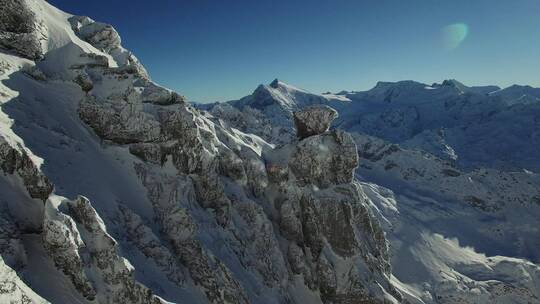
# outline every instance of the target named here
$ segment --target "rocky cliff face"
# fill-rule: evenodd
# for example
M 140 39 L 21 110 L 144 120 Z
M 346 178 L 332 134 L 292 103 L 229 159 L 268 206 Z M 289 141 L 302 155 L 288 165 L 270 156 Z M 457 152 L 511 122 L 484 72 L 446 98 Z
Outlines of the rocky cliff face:
M 302 195 L 303 190 L 279 188 L 292 182 L 285 176 L 281 179 L 273 175 L 269 182 L 267 169 L 275 167 L 265 159 L 275 154 L 267 147 L 262 157 L 241 139 L 216 125 L 185 104 L 165 108 L 160 102 L 143 107 L 141 99 L 135 92 L 116 92 L 103 101 L 97 98 L 90 92 L 80 104 L 79 115 L 99 136 L 116 144 L 127 145 L 131 153 L 142 161 L 134 165 L 140 181 L 147 188 L 157 221 L 180 265 L 211 302 L 250 302 L 249 295 L 242 285 L 243 278 L 238 278 L 220 261 L 204 248 L 197 236 L 207 231 L 200 231 L 193 213 L 200 208 L 211 212 L 212 230 L 231 235 L 226 237 L 231 249 L 238 254 L 246 270 L 261 278 L 261 287 L 275 289 L 286 299 L 292 269 L 299 269 L 306 265 L 305 281 L 310 290 L 324 290 L 323 301 L 335 302 L 351 301 L 356 298 L 375 301 L 386 294 L 388 288 L 399 298 L 389 281 L 389 272 L 384 235 L 366 209 L 365 200 L 358 187 L 353 185 L 353 171 L 357 164 L 356 146 L 348 134 L 336 131 L 324 134 L 335 114 L 324 108 L 314 110 L 328 117 L 323 127 L 298 128 L 302 136 L 313 135 L 297 144 L 295 153 L 290 156 L 290 175 L 294 175 L 302 189 L 314 187 L 325 188 L 335 184 L 338 189 L 319 193 Z M 300 210 L 300 205 L 305 209 L 306 217 L 297 226 L 307 225 L 305 233 L 310 242 L 299 240 L 279 250 L 279 234 L 272 229 L 284 218 L 296 217 L 294 209 Z M 371 284 L 361 263 L 369 263 L 375 281 L 383 280 L 383 289 Z M 343 275 L 328 259 L 334 260 L 342 258 L 348 265 Z M 303 125 L 312 126 L 318 123 L 317 115 L 303 115 Z M 262 206 L 277 210 L 281 217 L 273 221 Z M 281 205 L 283 197 L 294 206 L 289 215 Z M 338 240 L 342 224 L 349 233 L 344 239 Z M 267 199 L 275 192 L 283 193 L 278 201 Z M 326 240 L 337 247 L 327 249 L 326 257 L 323 250 Z M 125 96 L 131 94 L 132 103 L 123 99 L 115 100 L 115 96 Z M 165 172 L 164 167 L 171 167 L 175 173 Z M 357 287 L 348 291 L 348 283 Z M 301 230 L 288 233 L 305 234 Z M 293 145 L 281 149 L 294 149 Z M 321 156 L 321 145 L 325 154 Z M 99 83 L 92 87 L 99 89 Z
M 73 201 L 65 200 L 60 201 L 52 196 L 47 203 L 44 218 L 43 244 L 46 251 L 59 269 L 70 278 L 76 289 L 88 300 L 103 303 L 150 303 L 154 304 L 165 303 L 152 294 L 150 290 L 134 280 L 134 268 L 127 260 L 119 255 L 117 243 L 107 232 L 103 221 L 85 197 L 80 196 Z
M 244 133 L 212 119 L 185 103 L 182 96 L 152 82 L 144 68 L 132 54 L 121 46 L 120 35 L 109 25 L 60 12 L 42 0 L 22 0 L 5 6 L 6 22 L 0 27 L 2 79 L 2 138 L 0 144 L 0 164 L 3 171 L 1 205 L 10 215 L 0 220 L 0 250 L 7 272 L 1 279 L 8 280 L 9 292 L 0 292 L 11 300 L 28 296 L 30 302 L 44 302 L 117 303 L 158 303 L 186 301 L 196 303 L 304 303 L 307 299 L 314 303 L 398 303 L 402 297 L 392 283 L 387 241 L 376 219 L 368 208 L 369 202 L 353 174 L 358 162 L 357 149 L 350 135 L 338 130 L 327 131 L 336 113 L 326 108 L 313 108 L 312 112 L 298 113 L 298 139 L 278 149 L 254 135 Z M 24 216 L 16 213 L 27 205 L 34 206 L 33 230 L 22 229 Z M 21 49 L 28 37 L 42 37 L 33 44 Z M 28 26 L 14 28 L 16 20 L 27 22 Z M 11 278 L 19 274 L 23 280 Z
M 42 24 L 36 18 L 35 14 L 28 6 L 24 0 L 1 0 L 0 5 L 3 8 L 0 12 L 0 45 L 7 50 L 26 58 L 33 59 L 39 59 L 43 57 L 42 41 L 46 39 Z
M 316 288 L 320 290 L 322 301 L 330 303 L 363 303 L 386 297 L 401 300 L 400 295 L 390 283 L 390 268 L 387 243 L 383 232 L 369 211 L 367 199 L 353 177 L 353 172 L 358 163 L 356 147 L 349 134 L 338 131 L 324 131 L 327 127 L 305 139 L 303 129 L 298 129 L 300 141 L 269 152 L 267 165 L 270 179 L 269 192 L 276 193 L 272 202 L 278 212 L 279 229 L 286 241 L 287 258 L 293 273 L 301 276 L 310 288 Z M 321 112 L 327 109 L 311 109 L 297 115 L 305 118 L 315 111 Z M 307 121 L 311 124 L 317 121 Z
M 35 165 L 25 150 L 20 147 L 12 147 L 4 138 L 0 138 L 0 167 L 4 173 L 4 174 L 15 175 L 19 178 L 31 197 L 45 201 L 53 190 L 53 186 L 50 182 L 47 177 L 43 175 Z

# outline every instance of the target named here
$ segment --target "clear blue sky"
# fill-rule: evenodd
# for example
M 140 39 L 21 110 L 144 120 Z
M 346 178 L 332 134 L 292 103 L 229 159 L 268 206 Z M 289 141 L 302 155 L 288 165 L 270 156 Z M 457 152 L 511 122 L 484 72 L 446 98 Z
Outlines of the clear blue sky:
M 268 83 L 275 78 L 314 92 L 369 89 L 379 80 L 390 81 L 411 79 L 429 83 L 455 78 L 469 85 L 494 84 L 505 86 L 516 83 L 540 86 L 540 0 L 375 0 L 371 1 L 353 0 L 263 0 L 222 1 L 218 0 L 129 0 L 93 0 L 89 1 L 51 0 L 49 2 L 69 13 L 87 15 L 96 20 L 111 23 L 120 33 L 125 47 L 133 51 L 147 68 L 154 80 L 187 96 L 189 100 L 206 102 L 236 99 L 250 93 L 261 83 Z M 456 31 L 453 45 L 449 46 L 448 30 Z M 468 29 L 466 37 L 462 26 L 446 27 L 457 23 L 465 24 Z

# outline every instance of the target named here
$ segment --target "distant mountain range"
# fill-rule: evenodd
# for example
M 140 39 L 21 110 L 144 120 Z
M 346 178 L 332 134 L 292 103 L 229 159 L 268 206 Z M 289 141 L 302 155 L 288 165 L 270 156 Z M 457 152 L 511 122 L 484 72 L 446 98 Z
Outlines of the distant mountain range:
M 446 80 L 441 84 L 428 85 L 414 81 L 380 82 L 373 88 L 367 91 L 355 92 L 340 92 L 336 94 L 314 94 L 287 84 L 276 79 L 269 85 L 261 85 L 252 94 L 237 101 L 227 102 L 232 107 L 222 104 L 201 105 L 197 107 L 227 116 L 232 120 L 242 112 L 256 110 L 261 112 L 247 115 L 262 118 L 262 125 L 269 124 L 278 128 L 275 134 L 268 134 L 269 128 L 257 126 L 258 121 L 250 124 L 250 118 L 235 118 L 241 122 L 233 125 L 244 131 L 252 131 L 270 142 L 281 142 L 289 140 L 294 137 L 294 132 L 291 113 L 297 109 L 316 104 L 326 104 L 337 110 L 340 114 L 334 125 L 350 132 L 357 132 L 373 136 L 409 147 L 417 148 L 454 162 L 460 167 L 467 169 L 486 167 L 508 170 L 528 170 L 536 172 L 540 171 L 539 157 L 540 153 L 540 89 L 527 86 L 512 86 L 504 89 L 494 86 L 468 87 L 455 80 Z

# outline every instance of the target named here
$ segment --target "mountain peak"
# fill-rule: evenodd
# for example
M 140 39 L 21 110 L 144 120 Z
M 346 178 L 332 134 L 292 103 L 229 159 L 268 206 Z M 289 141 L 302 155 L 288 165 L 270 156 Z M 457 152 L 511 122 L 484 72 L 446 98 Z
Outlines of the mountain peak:
M 442 82 L 442 86 L 448 86 L 458 88 L 466 88 L 467 86 L 460 82 L 455 79 L 447 79 Z
M 455 79 L 445 79 L 440 86 L 442 87 L 446 87 L 455 89 L 461 94 L 465 93 L 470 91 L 470 88 L 462 83 L 458 81 Z
M 278 78 L 276 78 L 268 85 L 273 88 L 278 88 L 281 82 Z

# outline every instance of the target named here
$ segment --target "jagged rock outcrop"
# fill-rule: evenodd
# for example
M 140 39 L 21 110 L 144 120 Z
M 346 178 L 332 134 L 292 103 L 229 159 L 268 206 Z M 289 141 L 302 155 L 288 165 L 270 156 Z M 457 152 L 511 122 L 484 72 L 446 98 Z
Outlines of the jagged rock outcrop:
M 6 174 L 15 174 L 20 177 L 30 196 L 45 201 L 53 190 L 53 186 L 46 176 L 42 174 L 25 151 L 21 148 L 17 149 L 11 146 L 4 138 L 0 137 L 0 169 Z
M 297 136 L 301 139 L 314 135 L 321 134 L 327 131 L 330 127 L 332 121 L 338 117 L 337 111 L 327 106 L 311 106 L 295 112 L 293 114 L 295 125 L 297 132 Z
M 153 261 L 159 266 L 169 279 L 180 287 L 184 285 L 186 279 L 182 268 L 179 264 L 177 259 L 169 249 L 163 245 L 158 236 L 153 232 L 151 228 L 144 223 L 141 217 L 136 214 L 130 209 L 124 206 L 120 206 L 120 214 L 123 224 L 126 228 L 127 233 L 126 238 L 142 251 L 141 252 L 149 259 Z
M 352 137 L 347 133 L 339 130 L 335 130 L 318 136 L 313 136 L 300 141 L 293 154 L 289 166 L 296 178 L 296 182 L 301 186 L 313 184 L 321 188 L 325 188 L 333 184 L 349 183 L 353 180 L 354 171 L 358 164 L 358 155 L 356 147 Z
M 188 178 L 181 178 L 164 175 L 151 167 L 142 164 L 137 167 L 137 171 L 144 185 L 149 191 L 149 197 L 153 204 L 157 218 L 162 230 L 171 246 L 178 263 L 184 266 L 193 280 L 203 291 L 211 303 L 247 303 L 245 292 L 224 264 L 202 247 L 196 236 L 200 232 L 188 208 L 191 204 L 196 203 L 196 191 L 192 181 Z
M 121 47 L 121 39 L 118 33 L 111 25 L 97 22 L 86 16 L 72 16 L 69 20 L 74 31 L 84 40 L 99 49 L 108 52 Z
M 141 94 L 141 98 L 144 103 L 151 103 L 159 105 L 170 105 L 174 104 L 183 103 L 186 101 L 185 97 L 177 93 L 170 90 L 164 88 L 146 80 L 138 80 L 141 84 L 140 86 L 144 88 Z
M 89 300 L 97 299 L 101 303 L 147 303 L 156 304 L 163 303 L 160 299 L 154 296 L 150 290 L 134 280 L 134 269 L 129 262 L 118 254 L 117 242 L 106 232 L 106 228 L 102 220 L 86 198 L 80 196 L 73 201 L 65 200 L 55 202 L 56 198 L 47 202 L 44 225 L 43 242 L 45 248 L 57 266 L 69 277 L 79 292 Z
M 112 55 L 115 59 L 121 63 L 121 68 L 110 70 L 113 71 L 120 71 L 128 73 L 134 73 L 144 78 L 148 78 L 148 73 L 133 54 L 121 47 L 121 39 L 118 33 L 111 25 L 99 22 L 97 22 L 86 16 L 72 16 L 69 21 L 74 32 L 82 39 L 86 41 L 96 48 L 104 52 Z
M 95 132 L 101 137 L 119 143 L 126 143 L 149 142 L 156 140 L 160 134 L 159 123 L 154 120 L 147 114 L 142 111 L 142 104 L 136 105 L 131 105 L 115 99 L 109 104 L 97 101 L 93 96 L 88 96 L 81 102 L 79 110 L 81 119 L 92 127 Z
M 117 31 L 111 25 L 94 21 L 88 17 L 84 16 L 74 16 L 69 19 L 72 28 L 79 37 L 98 49 L 109 54 L 119 63 L 119 67 L 105 69 L 107 74 L 113 74 L 123 78 L 133 75 L 135 79 L 133 86 L 142 91 L 141 94 L 135 94 L 145 103 L 152 103 L 162 105 L 168 105 L 185 102 L 185 98 L 177 93 L 162 87 L 150 81 L 147 71 L 145 69 L 131 52 L 124 49 L 121 45 L 121 39 Z M 91 81 L 78 81 L 83 83 L 83 90 L 88 91 L 92 89 L 91 85 Z
M 70 216 L 62 213 L 53 205 L 51 201 L 48 201 L 45 210 L 43 228 L 43 245 L 45 249 L 54 262 L 56 267 L 69 277 L 77 290 L 86 298 L 90 300 L 94 300 L 96 296 L 96 292 L 83 268 L 85 263 L 79 252 L 85 245 L 74 221 Z
M 186 105 L 170 109 L 163 106 L 175 103 L 182 103 L 183 99 L 177 94 L 164 89 L 137 75 L 128 75 L 127 77 L 113 80 L 129 83 L 127 90 L 113 92 L 104 98 L 90 91 L 80 104 L 79 115 L 101 138 L 109 140 L 117 144 L 130 144 L 129 152 L 150 164 L 162 165 L 169 158 L 179 174 L 191 176 L 187 181 L 190 186 L 181 191 L 189 191 L 196 196 L 196 201 L 201 207 L 215 209 L 217 222 L 222 226 L 226 226 L 230 220 L 230 200 L 224 195 L 223 186 L 217 173 L 219 169 L 217 156 L 220 143 L 216 137 L 214 127 Z M 154 241 L 142 243 L 136 232 L 129 229 L 130 239 L 146 254 L 161 266 L 174 265 L 185 268 L 196 285 L 200 287 L 211 303 L 246 303 L 247 298 L 242 288 L 224 264 L 206 250 L 195 237 L 197 230 L 195 223 L 186 209 L 178 205 L 178 198 L 172 197 L 164 199 L 162 191 L 178 184 L 178 181 L 160 181 L 165 176 L 157 176 L 155 180 L 149 178 L 154 173 L 146 166 L 141 165 L 136 167 L 143 184 L 149 191 L 149 199 L 153 203 L 159 226 L 166 237 L 176 259 L 172 260 L 164 246 Z M 177 284 L 182 285 L 183 278 L 175 276 L 168 269 L 169 275 Z M 100 91 L 101 81 L 95 81 L 94 90 Z M 126 220 L 137 220 L 131 214 Z M 150 231 L 146 231 L 147 236 L 151 236 Z M 122 210 L 125 216 L 129 211 Z M 143 106 L 144 102 L 152 105 Z
M 24 57 L 35 60 L 43 57 L 43 52 L 41 42 L 44 38 L 42 26 L 36 18 L 35 14 L 28 7 L 24 0 L 0 0 L 0 9 L 0 47 L 4 48 Z
M 318 134 L 300 141 L 290 156 L 289 173 L 278 175 L 265 169 L 273 167 L 271 163 L 266 164 L 247 143 L 209 120 L 186 104 L 172 109 L 157 103 L 143 107 L 144 98 L 138 97 L 139 93 L 129 90 L 111 94 L 105 99 L 90 92 L 80 104 L 79 115 L 99 136 L 116 144 L 129 146 L 129 151 L 143 162 L 134 166 L 140 179 L 147 190 L 161 230 L 166 237 L 177 260 L 171 262 L 161 245 L 152 241 L 147 245 L 140 242 L 141 237 L 131 233 L 136 245 L 149 255 L 155 255 L 154 248 L 159 252 L 153 259 L 162 264 L 174 264 L 186 269 L 190 277 L 212 303 L 246 303 L 252 301 L 245 290 L 246 281 L 239 281 L 235 274 L 199 241 L 197 236 L 203 233 L 198 226 L 201 210 L 212 210 L 215 232 L 224 235 L 244 269 L 261 277 L 265 288 L 280 288 L 287 280 L 289 267 L 305 275 L 305 280 L 313 292 L 324 291 L 323 301 L 340 303 L 356 298 L 375 300 L 390 292 L 390 298 L 399 297 L 388 280 L 389 269 L 384 236 L 365 207 L 365 199 L 353 183 L 353 172 L 358 163 L 356 147 L 348 134 L 339 131 L 325 132 L 335 114 L 327 109 L 316 109 L 316 114 L 303 116 L 303 122 Z M 298 235 L 289 246 L 280 250 L 268 215 L 263 208 L 248 198 L 252 195 L 266 201 L 272 188 L 286 196 L 293 210 L 300 210 L 304 216 L 300 222 L 291 217 L 291 228 L 287 228 L 284 219 L 283 232 Z M 345 275 L 330 262 L 338 258 L 346 260 L 351 269 Z M 364 266 L 378 273 L 370 280 L 361 270 Z M 288 175 L 296 176 L 294 189 L 286 189 Z M 290 217 L 284 203 L 279 209 L 283 218 Z M 178 175 L 172 176 L 162 168 L 172 166 Z M 354 283 L 356 289 L 349 291 L 343 286 Z M 380 281 L 382 288 L 375 287 L 369 280 Z M 311 190 L 311 186 L 320 189 L 318 193 Z M 267 202 L 277 207 L 274 200 Z

